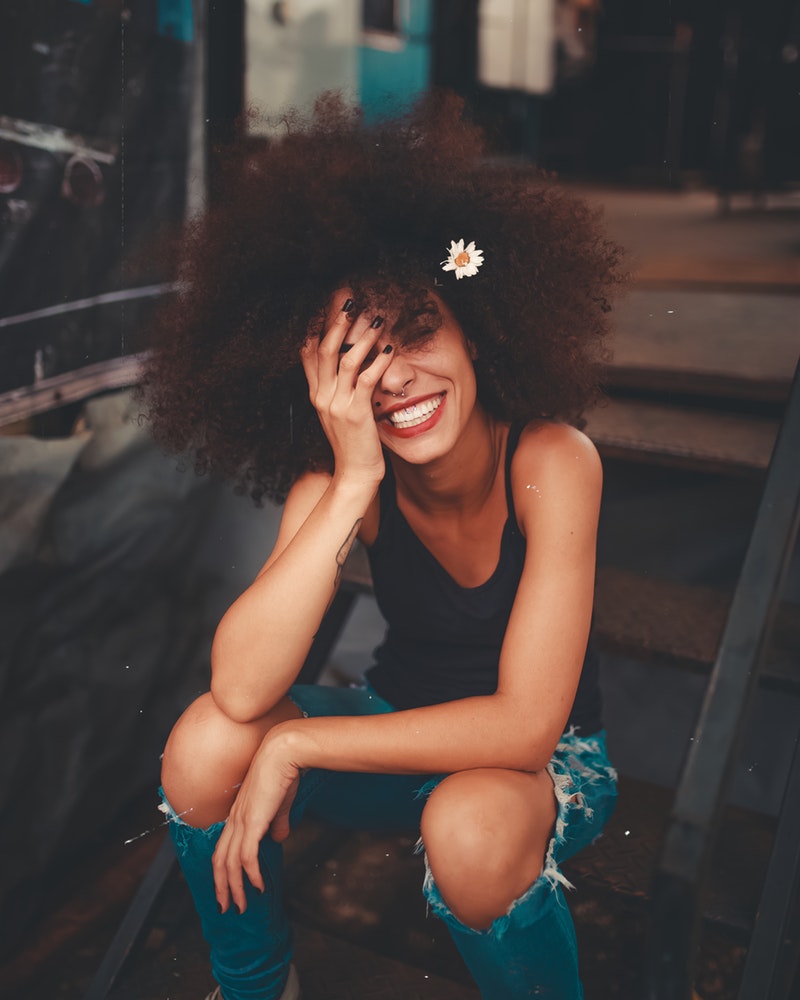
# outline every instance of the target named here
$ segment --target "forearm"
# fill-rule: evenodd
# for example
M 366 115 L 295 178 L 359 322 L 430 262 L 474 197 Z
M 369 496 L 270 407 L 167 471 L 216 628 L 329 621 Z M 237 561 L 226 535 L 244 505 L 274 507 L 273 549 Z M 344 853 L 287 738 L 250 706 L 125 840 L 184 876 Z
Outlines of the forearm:
M 360 523 L 378 485 L 340 481 L 334 477 L 316 505 L 284 550 L 237 600 L 226 613 L 217 629 L 212 649 L 212 693 L 222 710 L 239 721 L 248 721 L 264 714 L 283 696 L 296 677 L 308 653 L 315 634 L 335 592 L 345 559 L 356 537 Z
M 279 725 L 270 732 L 263 743 L 267 753 L 272 747 L 279 756 L 287 757 L 299 768 L 317 767 L 340 771 L 387 773 L 443 773 L 483 767 L 495 767 L 531 771 L 539 770 L 548 763 L 565 721 L 560 718 L 535 722 L 531 713 L 521 710 L 519 701 L 506 695 L 495 694 L 394 713 L 362 717 L 325 717 L 300 720 Z

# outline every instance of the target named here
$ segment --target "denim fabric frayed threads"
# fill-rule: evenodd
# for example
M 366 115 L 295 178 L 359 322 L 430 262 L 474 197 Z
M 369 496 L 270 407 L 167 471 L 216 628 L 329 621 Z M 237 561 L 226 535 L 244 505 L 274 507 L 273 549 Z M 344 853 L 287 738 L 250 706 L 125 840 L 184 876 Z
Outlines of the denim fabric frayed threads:
M 204 835 L 209 842 L 215 844 L 224 826 L 224 821 L 215 823 L 206 828 L 194 827 L 182 818 L 192 811 L 187 810 L 180 814 L 176 813 L 165 794 L 163 788 L 159 788 L 159 794 L 161 801 L 157 808 L 160 812 L 166 816 L 166 824 L 170 827 L 173 841 L 177 852 L 189 850 L 188 840 L 196 835 L 200 836 Z
M 429 779 L 414 793 L 414 800 L 427 799 L 435 789 L 444 779 L 448 775 L 442 774 Z M 420 853 L 419 843 L 421 845 L 421 838 L 415 850 L 415 853 Z
M 556 852 L 567 844 L 566 830 L 578 820 L 584 826 L 592 825 L 595 809 L 590 803 L 593 790 L 599 787 L 607 788 L 610 783 L 616 786 L 617 772 L 607 761 L 604 736 L 590 737 L 583 739 L 577 736 L 575 728 L 571 727 L 557 745 L 547 769 L 553 783 L 558 809 L 553 836 L 549 844 L 541 877 L 547 879 L 554 888 L 557 883 L 572 891 L 574 887 L 558 868 Z M 591 837 L 590 842 L 603 834 L 601 828 Z

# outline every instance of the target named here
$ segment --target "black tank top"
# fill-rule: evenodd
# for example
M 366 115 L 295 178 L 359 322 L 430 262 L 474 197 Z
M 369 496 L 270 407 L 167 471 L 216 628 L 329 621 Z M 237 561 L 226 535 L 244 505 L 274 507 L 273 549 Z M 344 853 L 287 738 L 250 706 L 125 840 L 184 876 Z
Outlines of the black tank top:
M 387 636 L 375 652 L 375 663 L 365 675 L 375 692 L 399 710 L 496 692 L 500 651 L 523 568 L 527 543 L 516 522 L 511 485 L 511 463 L 524 423 L 511 426 L 506 446 L 505 485 L 508 515 L 502 535 L 498 565 L 487 581 L 476 587 L 461 587 L 418 538 L 397 506 L 395 479 L 389 459 L 379 491 L 380 520 L 377 538 L 368 551 L 377 604 L 388 624 Z M 583 736 L 602 729 L 602 709 L 595 654 L 588 649 L 568 724 L 578 727 Z

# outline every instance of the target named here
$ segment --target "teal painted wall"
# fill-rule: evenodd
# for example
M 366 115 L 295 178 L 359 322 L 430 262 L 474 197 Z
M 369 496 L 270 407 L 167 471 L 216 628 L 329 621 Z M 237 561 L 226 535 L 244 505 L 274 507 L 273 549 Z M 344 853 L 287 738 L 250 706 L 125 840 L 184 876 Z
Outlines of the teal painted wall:
M 367 121 L 374 120 L 411 102 L 429 87 L 431 71 L 431 37 L 434 0 L 399 0 L 400 29 L 397 35 L 388 37 L 388 44 L 362 44 L 359 50 L 358 69 L 360 99 Z

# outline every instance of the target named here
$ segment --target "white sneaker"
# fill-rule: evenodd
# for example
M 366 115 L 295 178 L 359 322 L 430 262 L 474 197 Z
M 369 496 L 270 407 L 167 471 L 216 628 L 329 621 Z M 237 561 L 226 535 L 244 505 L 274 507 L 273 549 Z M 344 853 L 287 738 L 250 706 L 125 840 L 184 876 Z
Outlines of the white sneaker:
M 281 995 L 280 1000 L 302 1000 L 299 982 L 295 967 L 291 964 L 288 978 L 284 990 Z M 224 1000 L 220 987 L 218 985 L 204 1000 Z

